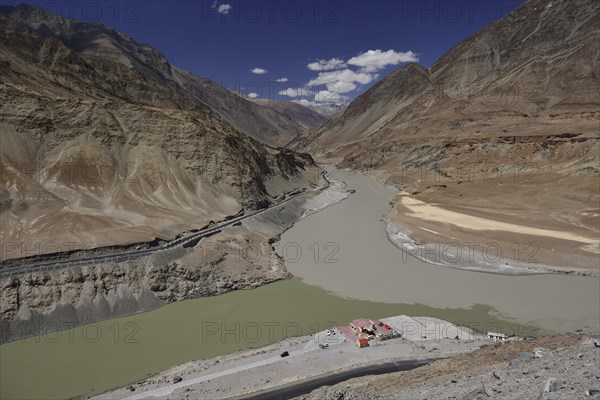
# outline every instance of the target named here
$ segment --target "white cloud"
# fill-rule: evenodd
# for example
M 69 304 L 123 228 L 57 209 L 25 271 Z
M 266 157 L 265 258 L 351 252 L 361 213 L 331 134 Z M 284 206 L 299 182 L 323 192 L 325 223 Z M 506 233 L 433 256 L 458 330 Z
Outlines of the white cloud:
M 287 77 L 283 77 L 275 80 L 277 81 L 275 82 L 283 83 L 288 82 L 288 78 Z
M 357 89 L 357 84 L 367 84 L 373 81 L 376 77 L 376 75 L 365 72 L 356 72 L 349 69 L 326 72 L 319 73 L 317 77 L 309 81 L 307 85 L 312 86 L 324 85 L 329 92 L 343 93 L 347 93 Z
M 309 63 L 307 66 L 309 70 L 317 71 L 330 70 L 338 69 L 347 67 L 343 60 L 336 58 L 331 59 L 327 60 L 322 59 L 315 62 Z
M 353 91 L 357 89 L 357 85 L 354 83 L 350 81 L 343 81 L 339 80 L 341 81 L 337 81 L 324 85 L 329 92 L 344 93 L 348 93 Z
M 336 107 L 341 104 L 347 104 L 349 97 L 343 95 L 357 90 L 362 85 L 367 85 L 379 78 L 379 71 L 390 65 L 397 65 L 402 63 L 419 61 L 417 56 L 413 51 L 399 52 L 392 50 L 384 51 L 377 49 L 360 53 L 346 61 L 338 58 L 324 59 L 317 60 L 306 65 L 310 71 L 318 71 L 317 76 L 313 78 L 302 88 L 289 88 L 278 93 L 284 96 L 293 98 L 293 102 L 306 106 Z
M 347 97 L 343 96 L 336 92 L 334 92 L 327 90 L 324 90 L 317 92 L 314 97 L 315 102 L 322 103 L 328 103 L 333 102 L 337 103 L 346 101 Z
M 320 104 L 306 99 L 299 99 L 297 100 L 292 100 L 290 101 L 304 106 L 317 106 Z
M 412 62 L 418 62 L 418 57 L 413 51 L 401 52 L 397 52 L 393 50 L 384 51 L 377 49 L 379 50 L 369 50 L 349 59 L 347 62 L 350 65 L 361 67 L 362 71 L 370 73 L 378 71 L 389 65 L 397 65 L 401 63 Z
M 251 70 L 252 73 L 260 75 L 268 73 L 268 70 L 262 68 L 256 67 L 252 69 Z
M 220 4 L 217 10 L 220 14 L 228 14 L 229 12 L 232 8 L 232 6 L 228 4 Z
M 233 7 L 229 4 L 223 3 L 225 4 L 219 4 L 218 1 L 214 1 L 211 7 L 214 9 L 216 9 L 218 13 L 223 14 L 228 14 L 229 12 L 232 8 Z
M 308 86 L 313 86 L 317 85 L 322 84 L 332 83 L 340 81 L 349 82 L 357 82 L 363 84 L 370 83 L 373 79 L 371 74 L 363 72 L 356 72 L 349 69 L 339 70 L 340 71 L 323 72 L 319 73 L 317 77 L 308 82 Z
M 289 97 L 293 98 L 306 96 L 310 94 L 312 92 L 311 91 L 305 88 L 297 87 L 291 87 L 284 90 L 279 91 L 278 94 Z
M 252 93 L 248 93 L 247 97 L 248 95 L 248 97 L 253 99 L 258 97 L 258 94 L 254 92 L 250 92 Z

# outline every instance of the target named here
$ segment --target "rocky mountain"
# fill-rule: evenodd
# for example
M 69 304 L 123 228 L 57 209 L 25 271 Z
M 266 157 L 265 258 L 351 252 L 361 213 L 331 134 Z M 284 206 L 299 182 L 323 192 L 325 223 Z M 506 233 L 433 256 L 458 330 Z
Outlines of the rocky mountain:
M 157 236 L 172 236 L 187 229 L 197 228 L 246 208 L 262 207 L 287 191 L 310 186 L 318 174 L 310 156 L 268 146 L 250 136 L 275 144 L 289 140 L 292 125 L 299 131 L 303 129 L 281 114 L 245 100 L 234 94 L 213 93 L 217 85 L 175 68 L 157 51 L 103 25 L 67 20 L 26 5 L 2 8 L 0 15 L 0 127 L 2 172 L 0 183 L 2 259 L 81 248 L 151 239 Z M 221 109 L 228 109 L 230 114 L 220 114 Z
M 597 206 L 600 187 L 598 141 L 600 126 L 599 90 L 600 66 L 600 2 L 591 0 L 528 0 L 510 14 L 457 44 L 429 68 L 416 64 L 405 65 L 382 79 L 321 128 L 296 139 L 289 147 L 311 152 L 316 157 L 341 166 L 366 170 L 412 195 L 414 201 L 438 204 L 448 209 L 497 221 L 505 221 L 564 232 L 578 232 L 596 241 L 599 233 Z M 597 246 L 553 239 L 549 243 L 538 234 L 527 237 L 495 233 L 491 227 L 485 237 L 503 243 L 533 241 L 548 252 L 538 252 L 544 262 L 566 265 L 590 266 L 600 250 Z M 464 221 L 441 232 L 439 224 L 422 229 L 428 217 L 410 219 L 418 213 L 403 206 L 410 199 L 398 197 L 395 211 L 390 217 L 418 242 L 441 241 L 455 239 L 481 241 L 481 231 L 467 237 L 457 231 L 468 227 Z
M 321 127 L 328 121 L 327 117 L 309 108 L 290 101 L 280 101 L 268 99 L 255 99 L 254 102 L 266 108 L 270 108 L 284 115 L 301 126 L 307 131 L 312 129 L 313 130 Z
M 81 71 L 93 73 L 91 70 L 109 79 L 98 88 L 94 86 L 88 90 L 94 92 L 92 96 L 102 98 L 109 93 L 127 101 L 160 107 L 174 108 L 188 111 L 209 110 L 217 113 L 233 127 L 266 144 L 277 146 L 284 145 L 304 130 L 283 115 L 268 108 L 262 108 L 208 79 L 193 75 L 170 64 L 163 54 L 146 44 L 138 43 L 132 38 L 102 24 L 79 22 L 48 13 L 42 9 L 24 4 L 17 7 L 7 6 L 2 7 L 2 13 L 9 18 L 24 25 L 43 36 L 56 39 L 68 49 L 74 52 L 82 62 Z M 69 90 L 69 85 L 65 84 L 60 90 Z M 85 81 L 83 77 L 76 78 Z
M 547 132 L 559 123 L 563 126 L 565 117 L 572 117 L 576 120 L 590 121 L 598 107 L 599 49 L 597 43 L 600 18 L 598 2 L 589 0 L 567 1 L 530 0 L 509 15 L 456 45 L 429 68 L 412 63 L 396 70 L 351 103 L 342 114 L 334 118 L 315 134 L 302 138 L 297 146 L 334 157 L 347 157 L 349 163 L 363 151 L 372 153 L 371 148 L 398 140 L 413 138 L 481 136 L 509 136 L 518 133 L 514 130 L 505 132 L 489 122 L 497 121 L 505 125 L 503 118 L 513 118 L 512 124 L 534 127 L 543 120 L 545 126 L 535 131 Z M 578 110 L 578 117 L 568 114 L 574 107 Z

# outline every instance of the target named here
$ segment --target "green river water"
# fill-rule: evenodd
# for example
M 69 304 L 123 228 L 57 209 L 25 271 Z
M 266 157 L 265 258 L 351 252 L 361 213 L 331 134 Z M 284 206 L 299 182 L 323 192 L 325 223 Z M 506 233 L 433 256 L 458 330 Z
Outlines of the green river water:
M 252 290 L 232 292 L 219 296 L 173 303 L 151 312 L 114 319 L 43 336 L 34 337 L 0 346 L 0 399 L 46 399 L 69 398 L 80 395 L 92 395 L 139 380 L 180 363 L 230 353 L 242 348 L 259 347 L 292 336 L 306 335 L 320 331 L 333 324 L 343 324 L 354 318 L 361 317 L 380 318 L 402 314 L 417 316 L 422 315 L 438 317 L 457 323 L 489 323 L 507 327 L 510 323 L 501 321 L 490 315 L 491 307 L 477 305 L 467 309 L 438 309 L 422 305 L 389 304 L 348 299 L 336 296 L 318 287 L 305 284 L 298 277 L 287 281 L 281 281 Z

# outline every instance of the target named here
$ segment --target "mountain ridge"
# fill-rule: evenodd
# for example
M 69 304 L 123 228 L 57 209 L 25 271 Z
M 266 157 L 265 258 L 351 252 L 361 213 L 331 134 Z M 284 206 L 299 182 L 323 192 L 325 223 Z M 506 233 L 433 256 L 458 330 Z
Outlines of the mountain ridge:
M 171 64 L 161 52 L 144 43 L 138 43 L 130 36 L 123 34 L 108 26 L 98 23 L 92 23 L 69 20 L 57 15 L 50 14 L 39 7 L 22 4 L 18 6 L 2 6 L 1 12 L 12 19 L 23 23 L 35 31 L 47 37 L 54 37 L 76 53 L 94 60 L 94 64 L 109 68 L 106 64 L 115 63 L 119 64 L 120 79 L 128 79 L 127 85 L 135 85 L 139 80 L 147 82 L 147 88 L 143 91 L 144 97 L 132 97 L 125 88 L 119 92 L 123 98 L 131 102 L 141 102 L 148 105 L 176 108 L 184 110 L 204 110 L 208 108 L 218 114 L 234 127 L 264 143 L 275 146 L 282 146 L 301 133 L 303 128 L 275 110 L 261 107 L 206 78 L 198 77 Z M 113 87 L 119 88 L 116 82 Z

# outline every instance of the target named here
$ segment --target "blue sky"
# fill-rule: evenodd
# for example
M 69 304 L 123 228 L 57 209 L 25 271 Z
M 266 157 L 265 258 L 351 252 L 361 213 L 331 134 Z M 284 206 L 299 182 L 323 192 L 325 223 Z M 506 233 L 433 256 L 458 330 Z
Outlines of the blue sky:
M 69 18 L 104 23 L 158 49 L 175 65 L 253 97 L 288 99 L 307 103 L 352 100 L 390 72 L 412 60 L 428 67 L 459 41 L 514 10 L 523 0 L 441 0 L 333 1 L 323 0 L 263 1 L 145 0 L 141 1 L 113 0 L 87 1 L 66 0 L 62 1 L 28 1 Z M 21 1 L 2 0 L 2 4 L 17 4 Z

